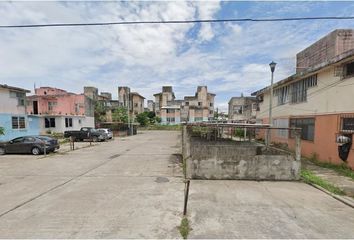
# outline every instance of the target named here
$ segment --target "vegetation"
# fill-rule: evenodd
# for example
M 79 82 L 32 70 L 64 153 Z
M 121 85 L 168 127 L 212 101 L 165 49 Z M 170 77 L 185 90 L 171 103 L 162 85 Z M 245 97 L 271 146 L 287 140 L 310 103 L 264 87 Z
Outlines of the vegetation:
M 153 125 L 161 122 L 161 118 L 155 115 L 155 112 L 151 111 L 149 112 L 145 112 L 141 113 L 136 116 L 136 120 L 140 125 L 140 126 L 144 127 L 149 125 Z
M 310 171 L 308 170 L 301 170 L 301 176 L 304 182 L 317 185 L 335 194 L 342 195 L 344 195 L 345 194 L 343 190 L 321 178 L 317 176 Z
M 313 153 L 309 159 L 307 159 L 316 165 L 325 168 L 330 169 L 335 171 L 341 175 L 348 177 L 354 180 L 354 171 L 345 164 L 343 163 L 339 165 L 334 164 L 329 162 L 322 162 L 318 160 L 318 155 L 317 153 Z
M 4 135 L 5 133 L 5 129 L 2 127 L 0 127 L 0 135 Z
M 141 128 L 141 130 L 161 130 L 180 131 L 181 129 L 181 125 L 161 125 L 155 124 L 157 125 L 151 125 Z
M 189 225 L 189 221 L 188 221 L 187 217 L 183 217 L 183 219 L 181 221 L 181 226 L 180 224 L 179 229 L 181 236 L 184 238 L 182 239 L 187 239 L 189 232 L 191 229 Z
M 94 113 L 95 121 L 96 123 L 103 122 L 106 120 L 106 115 L 107 107 L 104 106 L 102 102 L 96 101 L 95 106 Z
M 115 122 L 128 123 L 128 117 L 127 108 L 123 107 L 119 107 L 117 108 L 112 110 L 112 121 Z

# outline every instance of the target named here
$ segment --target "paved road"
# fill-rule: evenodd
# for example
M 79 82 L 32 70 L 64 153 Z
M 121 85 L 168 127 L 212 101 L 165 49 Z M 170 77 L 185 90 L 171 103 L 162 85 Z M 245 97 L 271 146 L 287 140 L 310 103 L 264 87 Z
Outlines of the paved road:
M 0 238 L 180 238 L 177 227 L 180 223 L 183 204 L 183 193 L 184 187 L 181 170 L 175 154 L 180 152 L 178 132 L 160 131 L 150 131 L 139 135 L 110 142 L 64 154 L 51 156 L 46 158 L 21 155 L 10 155 L 0 156 Z M 193 230 L 189 233 L 192 238 L 354 238 L 354 210 L 320 191 L 303 183 L 295 182 L 210 181 L 199 181 L 193 180 L 191 184 L 188 214 Z
M 177 133 L 163 132 L 149 132 L 132 137 L 101 144 L 97 146 L 79 150 L 62 155 L 40 158 L 30 156 L 8 155 L 0 156 L 0 238 L 174 238 L 179 237 L 178 226 L 180 222 L 183 205 L 183 191 L 184 187 L 181 170 L 173 154 L 180 152 Z

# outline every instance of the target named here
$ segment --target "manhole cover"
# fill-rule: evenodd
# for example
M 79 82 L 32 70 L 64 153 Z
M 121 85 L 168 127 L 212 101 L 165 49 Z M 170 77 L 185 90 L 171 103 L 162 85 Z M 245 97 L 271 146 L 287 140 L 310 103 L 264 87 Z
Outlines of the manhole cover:
M 155 182 L 160 183 L 169 182 L 169 179 L 165 177 L 157 177 L 155 181 Z

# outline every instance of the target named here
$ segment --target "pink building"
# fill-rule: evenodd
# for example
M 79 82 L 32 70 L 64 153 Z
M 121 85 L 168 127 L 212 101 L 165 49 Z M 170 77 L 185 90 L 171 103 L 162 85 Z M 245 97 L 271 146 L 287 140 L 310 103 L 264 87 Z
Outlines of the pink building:
M 38 115 L 42 116 L 42 121 L 40 125 L 42 132 L 52 131 L 53 132 L 63 132 L 67 130 L 74 130 L 79 129 L 82 127 L 94 127 L 94 109 L 93 102 L 83 94 L 79 94 L 71 93 L 61 89 L 46 87 L 42 87 L 35 89 L 35 95 L 27 97 L 27 113 L 33 115 Z

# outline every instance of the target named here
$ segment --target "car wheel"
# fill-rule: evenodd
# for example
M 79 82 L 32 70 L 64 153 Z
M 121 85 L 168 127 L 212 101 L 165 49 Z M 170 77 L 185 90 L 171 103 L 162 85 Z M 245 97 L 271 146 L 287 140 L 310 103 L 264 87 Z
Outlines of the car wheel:
M 4 148 L 0 147 L 0 155 L 4 155 L 6 153 Z
M 40 149 L 38 147 L 34 147 L 34 149 L 33 147 L 31 151 L 33 155 L 39 155 L 40 153 Z

